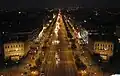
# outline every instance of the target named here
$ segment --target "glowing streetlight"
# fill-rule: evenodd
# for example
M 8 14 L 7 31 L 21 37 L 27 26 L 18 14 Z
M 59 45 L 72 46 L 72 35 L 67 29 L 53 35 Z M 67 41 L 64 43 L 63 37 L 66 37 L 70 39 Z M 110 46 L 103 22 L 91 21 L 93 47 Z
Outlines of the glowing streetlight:
M 21 14 L 21 12 L 17 12 L 20 14 Z

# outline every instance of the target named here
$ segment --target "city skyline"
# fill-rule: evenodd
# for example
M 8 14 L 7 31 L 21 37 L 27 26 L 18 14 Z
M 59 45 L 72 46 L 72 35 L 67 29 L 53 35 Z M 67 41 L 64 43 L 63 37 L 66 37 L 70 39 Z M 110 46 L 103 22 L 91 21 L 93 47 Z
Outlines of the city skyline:
M 119 72 L 119 66 L 118 66 L 120 62 L 119 57 L 120 52 L 119 45 L 120 45 L 118 41 L 119 39 L 116 35 L 116 24 L 119 24 L 119 20 L 118 14 L 112 13 L 108 13 L 108 9 L 93 8 L 93 9 L 78 8 L 76 7 L 77 8 L 59 9 L 46 9 L 35 12 L 30 12 L 18 10 L 14 11 L 7 11 L 5 10 L 1 11 L 0 16 L 1 16 L 0 21 L 1 28 L 0 29 L 1 36 L 0 39 L 2 41 L 1 46 L 2 47 L 1 52 L 2 52 L 0 57 L 1 59 L 1 63 L 2 67 L 0 73 L 5 75 L 8 76 L 7 74 L 11 74 L 11 76 L 27 75 L 34 75 L 39 76 L 37 75 L 54 76 L 76 76 L 85 75 L 89 76 L 93 75 L 98 76 L 103 76 L 108 74 L 110 75 L 114 73 L 115 72 Z M 3 74 L 3 71 L 7 71 L 5 72 Z

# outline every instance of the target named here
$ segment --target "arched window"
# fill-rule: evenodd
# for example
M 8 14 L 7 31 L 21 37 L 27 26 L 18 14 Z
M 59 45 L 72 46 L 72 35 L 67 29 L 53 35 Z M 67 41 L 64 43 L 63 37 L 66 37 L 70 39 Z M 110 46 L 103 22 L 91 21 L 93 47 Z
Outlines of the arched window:
M 23 44 L 21 44 L 21 47 L 23 47 Z
M 7 48 L 7 46 L 4 47 Z

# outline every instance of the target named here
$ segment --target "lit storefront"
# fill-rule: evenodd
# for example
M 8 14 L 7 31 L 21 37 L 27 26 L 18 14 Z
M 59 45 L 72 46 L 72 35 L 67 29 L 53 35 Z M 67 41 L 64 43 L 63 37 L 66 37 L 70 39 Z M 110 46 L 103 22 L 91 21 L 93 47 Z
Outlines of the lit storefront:
M 5 60 L 8 56 L 9 57 L 13 60 L 19 60 L 24 54 L 24 43 L 22 42 L 15 42 L 11 43 L 5 43 L 4 46 L 4 50 Z

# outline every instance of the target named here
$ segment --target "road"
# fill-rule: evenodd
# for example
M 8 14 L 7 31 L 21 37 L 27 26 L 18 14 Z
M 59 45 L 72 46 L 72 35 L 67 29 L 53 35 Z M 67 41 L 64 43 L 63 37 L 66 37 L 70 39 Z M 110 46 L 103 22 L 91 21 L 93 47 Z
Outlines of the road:
M 71 34 L 73 37 L 74 38 L 76 47 L 73 51 L 76 52 L 77 56 L 78 54 L 80 59 L 85 65 L 89 68 L 87 68 L 88 72 L 92 73 L 98 76 L 103 76 L 103 74 L 100 67 L 94 62 L 91 56 L 91 47 L 90 49 L 87 45 L 89 44 L 82 46 L 84 45 L 80 45 L 79 42 L 78 44 L 79 38 L 76 38 L 74 33 L 75 29 L 72 23 L 68 20 L 66 16 L 64 16 L 64 19 L 68 28 L 69 29 Z M 72 27 L 72 28 L 71 29 L 71 27 Z
M 45 74 L 45 76 L 77 76 L 77 71 L 74 61 L 73 57 L 74 58 L 72 54 L 72 50 L 70 49 L 68 49 L 68 40 L 66 40 L 67 34 L 64 23 L 63 24 L 62 16 L 60 15 L 59 21 L 60 25 L 59 23 L 60 29 L 58 31 L 57 35 L 58 34 L 57 36 L 54 32 L 54 30 L 51 34 L 53 35 L 49 38 L 48 43 L 50 42 L 51 43 L 49 47 L 48 48 L 47 52 L 45 53 L 47 53 L 44 59 L 46 60 L 43 62 L 42 72 L 43 70 Z M 56 60 L 55 55 L 57 52 L 60 59 L 60 61 L 57 65 L 56 63 Z M 56 41 L 54 40 L 58 40 L 61 42 L 58 44 L 52 44 L 52 41 Z M 54 27 L 53 29 L 55 29 Z
M 77 70 L 75 64 L 74 58 L 72 54 L 72 49 L 69 49 L 68 46 L 69 40 L 68 42 L 67 32 L 64 24 L 63 21 L 62 17 L 60 18 L 61 24 L 61 29 L 59 31 L 59 38 L 60 42 L 59 47 L 61 49 L 60 53 L 60 57 L 61 61 L 60 64 L 61 70 L 62 72 L 61 71 L 62 76 L 77 76 Z

